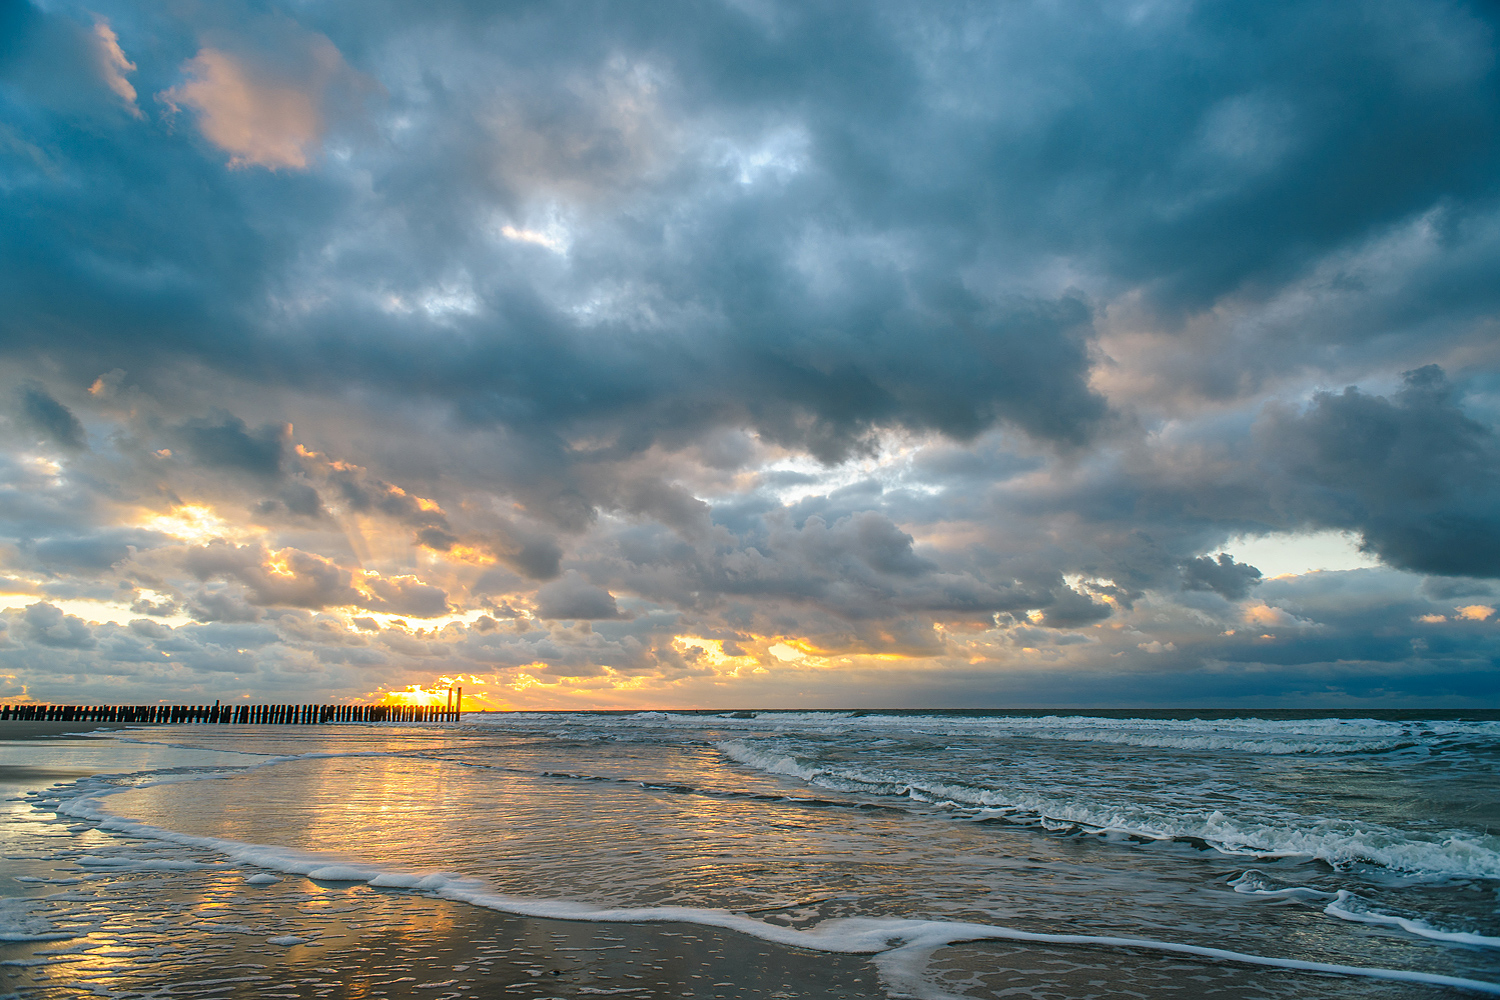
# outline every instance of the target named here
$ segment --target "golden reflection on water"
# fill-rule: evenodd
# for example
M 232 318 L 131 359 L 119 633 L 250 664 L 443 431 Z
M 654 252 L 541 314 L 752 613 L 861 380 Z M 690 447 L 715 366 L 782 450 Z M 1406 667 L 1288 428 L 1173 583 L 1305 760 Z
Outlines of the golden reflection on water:
M 712 906 L 761 912 L 792 909 L 805 900 L 891 899 L 891 907 L 910 909 L 915 883 L 903 862 L 909 839 L 889 836 L 890 816 L 842 810 L 846 836 L 830 838 L 820 810 L 793 803 L 746 800 L 617 781 L 568 779 L 412 757 L 348 757 L 299 760 L 195 785 L 164 785 L 127 792 L 109 801 L 116 812 L 184 833 L 315 851 L 341 861 L 479 876 L 503 893 L 531 897 L 562 897 L 608 905 Z M 678 780 L 695 777 L 690 771 L 669 775 Z

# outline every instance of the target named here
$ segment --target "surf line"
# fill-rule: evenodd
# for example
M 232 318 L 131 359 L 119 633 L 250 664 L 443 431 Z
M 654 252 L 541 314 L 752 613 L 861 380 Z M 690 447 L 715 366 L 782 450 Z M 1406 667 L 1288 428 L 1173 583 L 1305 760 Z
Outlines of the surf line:
M 310 852 L 180 833 L 119 816 L 106 809 L 103 799 L 135 788 L 91 784 L 85 778 L 77 796 L 55 802 L 56 813 L 94 822 L 99 828 L 136 837 L 209 850 L 241 863 L 324 881 L 362 882 L 372 886 L 425 891 L 442 898 L 520 916 L 600 923 L 689 923 L 743 933 L 768 942 L 833 953 L 880 955 L 888 959 L 956 943 L 997 940 L 1042 944 L 1124 948 L 1191 956 L 1222 962 L 1442 986 L 1500 997 L 1500 983 L 1412 971 L 1277 958 L 1202 946 L 1140 938 L 1034 932 L 996 925 L 897 918 L 834 918 L 806 930 L 774 925 L 728 910 L 683 907 L 599 908 L 578 902 L 524 898 L 495 893 L 475 878 L 442 874 L 407 873 L 356 862 L 343 862 Z

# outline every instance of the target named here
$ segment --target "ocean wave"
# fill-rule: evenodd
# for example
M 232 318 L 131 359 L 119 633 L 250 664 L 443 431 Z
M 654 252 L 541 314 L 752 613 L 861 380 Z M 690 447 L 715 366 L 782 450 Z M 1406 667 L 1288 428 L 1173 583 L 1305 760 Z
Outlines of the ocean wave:
M 1043 731 L 1035 731 L 1027 735 L 1062 740 L 1148 748 L 1247 753 L 1269 755 L 1390 752 L 1420 746 L 1420 742 L 1402 735 L 1378 739 L 1349 738 L 1338 740 L 1298 738 L 1279 735 L 1244 736 L 1213 733 L 1165 733 L 1098 731 L 1072 731 L 1048 733 Z
M 1488 936 L 1472 932 L 1448 930 L 1434 926 L 1426 920 L 1395 915 L 1369 909 L 1367 904 L 1354 894 L 1341 889 L 1333 900 L 1324 909 L 1323 913 L 1347 921 L 1397 927 L 1409 933 L 1434 940 L 1487 948 L 1500 948 L 1500 937 Z
M 745 711 L 705 714 L 652 711 L 628 714 L 562 713 L 513 713 L 478 716 L 465 721 L 498 729 L 560 724 L 572 732 L 591 730 L 604 732 L 635 729 L 735 729 L 778 732 L 793 729 L 813 734 L 945 735 L 995 739 L 1014 737 L 1171 750 L 1279 755 L 1379 753 L 1476 741 L 1488 748 L 1500 740 L 1500 722 L 1392 721 L 1369 719 L 1177 719 L 1109 718 L 1085 715 L 1020 716 L 891 714 L 855 711 Z
M 1338 894 L 1306 886 L 1292 886 L 1282 885 L 1264 873 L 1254 869 L 1248 869 L 1227 883 L 1238 893 L 1274 900 L 1296 899 L 1305 901 L 1319 899 L 1333 899 Z
M 1362 862 L 1393 870 L 1428 875 L 1500 878 L 1500 852 L 1487 842 L 1499 839 L 1452 831 L 1440 837 L 1423 837 L 1376 824 L 1329 818 L 1284 817 L 1275 823 L 1231 816 L 1220 810 L 1163 809 L 1143 802 L 1105 803 L 1081 793 L 1068 797 L 1027 790 L 979 787 L 956 780 L 827 764 L 776 749 L 758 746 L 751 738 L 722 741 L 717 748 L 729 759 L 762 771 L 791 777 L 831 790 L 903 797 L 920 802 L 973 811 L 974 818 L 1031 822 L 1053 830 L 1077 829 L 1099 833 L 1115 833 L 1151 840 L 1199 840 L 1226 855 L 1315 858 L 1339 867 Z

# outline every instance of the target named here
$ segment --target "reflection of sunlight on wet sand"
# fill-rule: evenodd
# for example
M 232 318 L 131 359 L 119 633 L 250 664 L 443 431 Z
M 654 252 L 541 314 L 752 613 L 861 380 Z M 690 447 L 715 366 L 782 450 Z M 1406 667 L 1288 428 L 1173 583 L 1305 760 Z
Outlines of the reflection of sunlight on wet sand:
M 339 997 L 389 996 L 389 983 L 418 966 L 417 955 L 442 963 L 439 954 L 467 944 L 488 918 L 432 899 L 379 898 L 367 889 L 304 880 L 271 892 L 246 886 L 243 871 L 232 869 L 167 876 L 118 875 L 97 883 L 105 892 L 92 894 L 80 936 L 36 949 L 34 961 L 50 963 L 27 971 L 41 981 L 35 987 L 56 989 L 60 979 L 71 989 L 106 996 L 152 995 L 169 984 L 173 995 L 268 995 L 261 990 L 282 983 L 317 984 L 320 973 L 336 975 L 318 995 L 329 995 L 328 987 L 339 986 Z M 425 969 L 429 981 L 453 974 L 450 966 Z M 299 939 L 294 946 L 274 941 L 283 934 Z M 455 928 L 468 923 L 468 935 L 456 939 Z M 24 982 L 19 995 L 32 994 Z
M 180 831 L 185 823 L 197 834 L 249 843 L 271 844 L 329 853 L 350 860 L 377 860 L 370 852 L 388 841 L 393 830 L 423 831 L 418 838 L 433 844 L 462 844 L 462 815 L 452 807 L 460 805 L 454 790 L 454 767 L 439 762 L 376 757 L 283 764 L 278 766 L 295 780 L 267 780 L 258 772 L 214 782 L 197 796 L 171 784 L 127 792 L 110 800 L 111 810 Z M 247 780 L 255 783 L 253 795 L 235 795 Z M 210 811 L 200 808 L 205 799 L 216 803 Z M 423 860 L 441 862 L 441 854 Z
M 408 758 L 359 757 L 297 761 L 198 786 L 166 785 L 134 790 L 111 799 L 112 811 L 184 833 L 328 854 L 328 864 L 361 863 L 410 872 L 435 872 L 482 877 L 502 894 L 581 900 L 601 905 L 688 905 L 735 909 L 785 906 L 787 901 L 852 892 L 896 896 L 910 892 L 904 877 L 872 879 L 860 856 L 884 851 L 885 816 L 861 813 L 855 838 L 832 850 L 797 803 L 746 810 L 738 800 L 670 791 L 701 779 L 714 754 L 705 750 L 705 759 L 661 772 L 665 792 L 631 781 L 568 780 L 510 768 L 527 762 L 502 754 L 498 765 L 475 767 Z M 766 790 L 776 799 L 781 781 L 772 778 Z

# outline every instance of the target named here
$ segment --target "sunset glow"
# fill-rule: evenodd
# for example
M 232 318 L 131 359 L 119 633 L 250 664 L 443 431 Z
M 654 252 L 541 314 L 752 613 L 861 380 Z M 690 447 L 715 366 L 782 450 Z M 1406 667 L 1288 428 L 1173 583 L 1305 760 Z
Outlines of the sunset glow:
M 150 530 L 159 531 L 180 540 L 197 544 L 203 544 L 218 539 L 238 537 L 246 533 L 221 517 L 211 507 L 200 504 L 184 504 L 173 508 L 169 514 L 148 516 L 140 522 L 141 526 Z
M 0 67 L 9 114 L 0 159 L 7 209 L 0 375 L 0 662 L 16 690 L 151 702 L 174 690 L 272 702 L 435 698 L 433 676 L 471 677 L 475 703 L 504 708 L 818 705 L 1115 705 L 1490 704 L 1500 640 L 1500 430 L 1495 403 L 1500 144 L 1490 15 L 1414 0 L 1347 22 L 1324 8 L 1263 10 L 1255 31 L 1207 7 L 851 8 L 835 30 L 818 7 L 694 4 L 658 21 L 606 4 L 562 28 L 547 11 L 480 4 L 464 28 L 417 5 L 349 20 L 337 5 L 79 7 L 21 0 Z
M 418 684 L 412 684 L 400 690 L 383 692 L 375 696 L 380 704 L 436 707 L 450 704 L 449 688 L 424 688 Z

